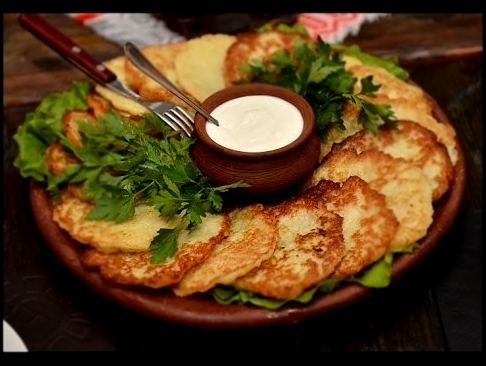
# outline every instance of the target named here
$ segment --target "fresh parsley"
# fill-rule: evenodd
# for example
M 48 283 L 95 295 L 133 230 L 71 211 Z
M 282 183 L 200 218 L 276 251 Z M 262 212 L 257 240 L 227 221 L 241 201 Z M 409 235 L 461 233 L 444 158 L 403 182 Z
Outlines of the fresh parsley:
M 14 164 L 24 177 L 29 177 L 47 183 L 47 189 L 55 200 L 66 183 L 83 183 L 83 193 L 95 204 L 86 218 L 92 220 L 108 220 L 120 223 L 133 217 L 136 205 L 142 203 L 150 205 L 159 211 L 161 215 L 170 218 L 177 215 L 181 218 L 175 229 L 161 229 L 151 244 L 153 262 L 163 261 L 175 254 L 178 234 L 183 229 L 190 230 L 200 223 L 207 213 L 219 213 L 223 208 L 223 193 L 233 188 L 246 187 L 246 183 L 241 182 L 215 187 L 200 171 L 190 158 L 189 149 L 195 139 L 181 136 L 178 132 L 173 131 L 154 115 L 148 114 L 141 117 L 140 121 L 133 123 L 128 119 L 111 111 L 97 119 L 96 127 L 87 121 L 79 121 L 79 131 L 82 137 L 82 146 L 76 146 L 62 132 L 61 119 L 66 111 L 74 109 L 87 110 L 86 96 L 90 89 L 89 84 L 75 82 L 72 91 L 50 95 L 35 111 L 28 115 L 14 137 L 19 146 L 19 153 Z M 79 164 L 71 164 L 62 174 L 55 176 L 48 171 L 45 158 L 47 147 L 55 141 L 60 141 L 68 153 L 73 155 L 79 160 Z
M 371 75 L 361 79 L 361 91 L 357 94 L 353 92 L 354 86 L 358 79 L 351 73 L 345 70 L 341 54 L 333 51 L 331 44 L 325 42 L 319 37 L 314 41 L 295 40 L 295 49 L 291 52 L 287 50 L 279 50 L 265 61 L 253 60 L 249 64 L 242 65 L 239 69 L 245 76 L 236 82 L 237 84 L 253 82 L 260 82 L 278 85 L 288 88 L 301 95 L 307 100 L 314 110 L 316 119 L 316 130 L 321 138 L 325 143 L 330 128 L 345 129 L 344 123 L 341 117 L 345 102 L 349 101 L 360 108 L 359 122 L 366 128 L 377 134 L 380 119 L 391 127 L 396 129 L 396 119 L 393 111 L 390 106 L 382 104 L 373 104 L 363 99 L 362 96 L 373 97 L 380 86 L 373 83 L 373 79 Z

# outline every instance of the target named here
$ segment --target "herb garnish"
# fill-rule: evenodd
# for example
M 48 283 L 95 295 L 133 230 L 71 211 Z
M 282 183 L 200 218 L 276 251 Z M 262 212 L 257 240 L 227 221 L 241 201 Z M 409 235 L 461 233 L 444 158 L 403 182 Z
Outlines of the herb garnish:
M 119 223 L 133 217 L 136 205 L 143 202 L 157 209 L 165 217 L 179 215 L 181 219 L 175 229 L 161 229 L 150 245 L 153 250 L 152 262 L 160 262 L 172 256 L 176 250 L 178 233 L 184 229 L 190 230 L 201 222 L 206 213 L 219 213 L 223 207 L 222 193 L 234 188 L 248 186 L 242 182 L 220 186 L 213 186 L 194 164 L 189 154 L 189 147 L 195 140 L 191 137 L 181 138 L 178 132 L 173 131 L 154 115 L 146 114 L 136 123 L 112 111 L 98 118 L 96 127 L 84 120 L 78 123 L 82 141 L 81 147 L 75 145 L 62 133 L 61 118 L 66 111 L 74 109 L 87 110 L 87 105 L 82 103 L 90 89 L 85 83 L 75 82 L 69 92 L 51 94 L 34 112 L 29 114 L 14 136 L 19 146 L 19 153 L 14 163 L 23 177 L 30 177 L 42 182 L 47 181 L 47 189 L 54 199 L 58 198 L 62 187 L 67 183 L 83 183 L 83 193 L 95 203 L 87 218 L 93 220 L 109 220 Z M 79 158 L 80 164 L 71 164 L 62 174 L 55 176 L 48 171 L 45 160 L 47 146 L 56 140 L 61 142 L 68 152 Z
M 290 89 L 304 97 L 314 109 L 316 120 L 316 129 L 322 140 L 326 143 L 329 129 L 335 127 L 344 130 L 345 128 L 342 116 L 345 101 L 350 101 L 360 108 L 359 123 L 376 134 L 380 119 L 392 128 L 396 128 L 396 119 L 393 111 L 389 105 L 368 103 L 362 96 L 375 97 L 375 92 L 380 89 L 380 85 L 375 85 L 371 75 L 361 79 L 361 91 L 357 94 L 353 92 L 353 87 L 358 80 L 352 73 L 345 70 L 341 54 L 332 50 L 331 44 L 324 42 L 319 36 L 316 41 L 295 40 L 295 49 L 291 52 L 287 50 L 280 50 L 276 52 L 265 61 L 253 60 L 238 69 L 246 75 L 236 84 L 255 82 L 259 82 L 279 85 Z

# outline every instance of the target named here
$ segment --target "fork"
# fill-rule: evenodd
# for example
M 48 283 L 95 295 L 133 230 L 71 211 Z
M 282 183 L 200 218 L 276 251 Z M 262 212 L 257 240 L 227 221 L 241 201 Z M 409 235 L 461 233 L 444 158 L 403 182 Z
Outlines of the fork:
M 172 102 L 149 99 L 141 96 L 124 84 L 118 82 L 114 84 L 110 83 L 104 85 L 104 86 L 126 97 L 135 101 L 157 116 L 175 131 L 180 131 L 188 137 L 192 136 L 193 126 L 193 117 L 183 108 L 177 104 Z
M 176 86 L 156 68 L 134 44 L 130 42 L 125 42 L 124 48 L 125 56 L 141 71 L 189 105 L 202 115 L 210 122 L 219 127 L 219 122 L 198 104 L 193 101 Z
M 118 80 L 116 75 L 95 59 L 87 52 L 65 35 L 45 21 L 42 17 L 36 14 L 21 13 L 19 17 L 19 22 L 23 27 L 56 52 L 92 79 L 101 85 L 137 102 L 148 110 L 156 115 L 174 130 L 179 131 L 187 136 L 191 136 L 193 129 L 193 118 L 187 111 L 177 104 L 172 102 L 147 99 L 139 95 Z

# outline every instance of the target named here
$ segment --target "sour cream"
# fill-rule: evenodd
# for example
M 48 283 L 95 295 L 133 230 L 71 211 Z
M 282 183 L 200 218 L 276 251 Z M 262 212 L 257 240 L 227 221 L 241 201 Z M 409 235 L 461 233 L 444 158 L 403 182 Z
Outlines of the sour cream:
M 278 97 L 266 95 L 253 95 L 235 98 L 220 105 L 210 113 L 219 123 L 219 127 L 211 123 L 206 123 L 206 131 L 212 140 L 225 147 L 244 152 L 261 152 L 273 150 L 286 146 L 298 138 L 302 132 L 304 123 L 301 113 L 294 105 Z

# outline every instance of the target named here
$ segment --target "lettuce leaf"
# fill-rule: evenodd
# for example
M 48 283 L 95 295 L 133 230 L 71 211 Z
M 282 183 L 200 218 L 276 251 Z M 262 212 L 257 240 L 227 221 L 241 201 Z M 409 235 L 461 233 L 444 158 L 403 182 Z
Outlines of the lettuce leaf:
M 399 64 L 396 59 L 388 60 L 378 57 L 362 52 L 359 46 L 355 45 L 347 46 L 340 44 L 332 44 L 331 47 L 341 51 L 345 54 L 356 58 L 365 64 L 382 68 L 399 78 L 406 81 L 409 77 L 409 73 L 405 70 L 397 65 Z
M 255 30 L 256 32 L 260 32 L 261 33 L 273 30 L 277 30 L 286 33 L 291 33 L 289 34 L 295 33 L 300 34 L 304 36 L 309 36 L 309 34 L 307 30 L 303 24 L 299 22 L 293 25 L 289 25 L 285 23 L 281 23 L 275 24 L 271 22 L 267 22 L 269 23 L 264 24 Z
M 370 288 L 383 288 L 388 286 L 391 280 L 392 264 L 395 254 L 411 252 L 419 247 L 419 243 L 414 243 L 406 247 L 388 252 L 379 260 L 363 270 L 358 274 L 342 280 L 325 280 L 316 286 L 303 292 L 300 296 L 292 299 L 277 300 L 265 297 L 255 293 L 239 289 L 219 286 L 212 289 L 209 293 L 217 302 L 226 305 L 233 303 L 243 304 L 248 303 L 271 310 L 275 310 L 290 302 L 308 303 L 313 299 L 316 293 L 330 293 L 340 286 L 348 282 L 350 283 L 354 282 Z
M 47 95 L 33 112 L 27 114 L 23 124 L 21 124 L 12 138 L 18 143 L 18 154 L 15 159 L 13 164 L 19 171 L 22 177 L 26 178 L 30 177 L 40 182 L 45 182 L 51 175 L 48 171 L 45 157 L 47 147 L 53 142 L 60 139 L 62 132 L 62 117 L 65 112 L 69 110 L 87 110 L 88 106 L 86 100 L 87 95 L 92 85 L 86 81 L 73 81 L 71 90 L 58 93 L 54 93 Z
M 354 282 L 362 284 L 364 286 L 372 288 L 382 288 L 387 287 L 390 283 L 392 268 L 392 261 L 394 257 L 394 254 L 401 253 L 408 253 L 418 248 L 419 244 L 415 243 L 403 248 L 392 250 L 387 253 L 378 261 L 358 274 L 345 280 L 348 282 Z

